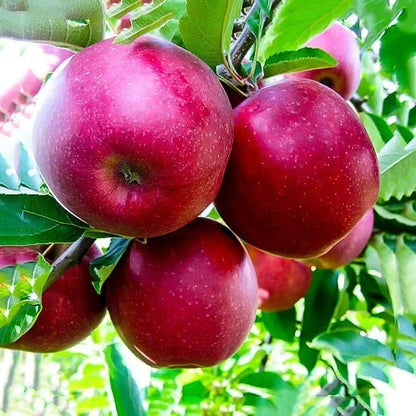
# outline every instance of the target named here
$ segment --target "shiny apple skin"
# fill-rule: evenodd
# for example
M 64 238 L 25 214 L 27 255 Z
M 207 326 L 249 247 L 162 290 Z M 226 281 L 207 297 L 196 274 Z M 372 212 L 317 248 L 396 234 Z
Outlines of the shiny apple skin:
M 307 263 L 316 267 L 326 269 L 335 269 L 347 265 L 359 255 L 364 249 L 372 234 L 374 221 L 374 213 L 371 208 L 361 219 L 352 230 L 352 231 L 325 254 L 317 258 L 308 260 Z
M 14 343 L 3 347 L 37 353 L 50 353 L 65 350 L 82 341 L 98 326 L 105 314 L 105 303 L 102 297 L 97 294 L 92 285 L 89 270 L 89 263 L 101 254 L 100 250 L 94 245 L 80 263 L 69 269 L 49 288 L 43 293 L 42 300 L 43 308 L 32 328 Z M 30 261 L 35 261 L 38 255 L 37 251 L 30 247 L 0 247 L 0 268 Z
M 258 308 L 264 311 L 272 312 L 286 310 L 292 308 L 298 300 L 305 296 L 310 286 L 312 279 L 312 272 L 310 267 L 296 260 L 283 258 L 267 253 L 261 251 L 249 245 L 245 245 L 247 250 L 253 263 L 257 276 L 259 291 L 259 304 Z
M 229 357 L 241 346 L 254 322 L 257 304 L 257 282 L 255 272 L 249 256 L 240 242 L 227 228 L 213 220 L 198 218 L 185 227 L 171 234 L 148 240 L 146 245 L 135 241 L 107 281 L 105 287 L 106 302 L 112 320 L 120 336 L 133 353 L 149 365 L 156 367 L 203 367 L 216 365 Z
M 219 189 L 231 150 L 233 138 L 233 118 L 231 106 L 224 90 L 211 69 L 197 57 L 169 42 L 149 36 L 143 36 L 128 45 L 114 44 L 112 39 L 101 41 L 79 52 L 52 76 L 41 95 L 34 127 L 34 153 L 39 168 L 49 188 L 60 203 L 75 215 L 97 229 L 130 237 L 151 237 L 168 233 L 192 221 L 213 201 Z
M 235 123 L 235 139 L 232 153 L 216 203 L 219 214 L 235 233 L 246 242 L 262 250 L 284 257 L 299 259 L 317 257 L 325 253 L 344 237 L 376 202 L 379 191 L 379 171 L 376 155 L 368 135 L 355 113 L 338 94 L 317 82 L 303 79 L 286 79 L 261 90 L 234 109 Z
M 289 76 L 305 78 L 321 82 L 328 86 L 340 94 L 345 99 L 350 99 L 356 91 L 359 85 L 361 76 L 361 72 L 360 51 L 355 34 L 340 23 L 335 23 L 323 32 L 315 37 L 307 43 L 307 46 L 322 49 L 332 55 L 338 62 L 336 66 L 331 68 L 316 69 L 292 74 Z

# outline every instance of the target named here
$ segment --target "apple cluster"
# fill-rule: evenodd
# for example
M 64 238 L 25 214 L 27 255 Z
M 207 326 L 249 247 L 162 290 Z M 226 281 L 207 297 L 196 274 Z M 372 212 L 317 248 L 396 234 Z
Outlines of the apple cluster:
M 96 255 L 95 249 L 74 268 L 66 272 L 44 295 L 44 309 L 34 327 L 11 347 L 46 352 L 68 347 L 89 333 L 101 320 L 105 305 L 121 338 L 136 355 L 150 365 L 162 367 L 194 367 L 215 365 L 232 355 L 245 339 L 254 321 L 257 307 L 270 312 L 290 308 L 307 292 L 312 278 L 311 266 L 332 268 L 345 265 L 361 252 L 372 232 L 374 206 L 379 192 L 379 170 L 375 153 L 369 138 L 357 115 L 344 99 L 350 97 L 359 80 L 359 50 L 351 32 L 337 24 L 310 42 L 315 46 L 326 48 L 336 41 L 338 48 L 329 50 L 338 60 L 338 67 L 288 77 L 256 92 L 233 110 L 226 93 L 212 70 L 196 56 L 167 41 L 145 35 L 128 45 L 115 44 L 110 38 L 87 48 L 65 62 L 51 78 L 41 92 L 34 128 L 34 153 L 39 168 L 51 192 L 66 209 L 96 229 L 134 239 L 106 282 L 103 297 L 98 296 L 88 284 L 88 262 Z M 32 258 L 34 250 L 17 253 L 5 251 L 0 253 L 1 265 Z M 197 217 L 213 202 L 223 222 Z M 63 329 L 73 324 L 73 331 L 64 336 Z

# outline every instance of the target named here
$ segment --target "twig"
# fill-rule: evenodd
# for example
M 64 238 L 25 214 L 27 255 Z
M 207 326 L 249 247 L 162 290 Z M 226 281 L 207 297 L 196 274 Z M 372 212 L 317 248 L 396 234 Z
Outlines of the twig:
M 9 395 L 11 386 L 12 386 L 15 375 L 17 369 L 18 363 L 20 356 L 20 351 L 13 351 L 11 368 L 10 366 L 7 380 L 4 389 L 3 395 L 2 410 L 5 414 L 7 414 L 9 405 Z
M 267 363 L 269 359 L 269 355 L 267 352 L 262 358 L 261 363 L 260 361 L 259 371 L 264 371 Z M 272 334 L 267 334 L 267 335 L 261 345 L 269 345 L 272 343 L 273 339 L 271 335 Z
M 79 263 L 84 256 L 92 245 L 96 239 L 84 236 L 81 237 L 69 247 L 56 259 L 52 265 L 52 270 L 49 276 L 45 285 L 45 290 L 49 288 L 64 272 L 78 263 Z
M 368 102 L 368 97 L 366 97 L 360 98 L 355 96 L 350 99 L 351 102 L 358 112 L 361 112 L 365 111 L 364 105 Z

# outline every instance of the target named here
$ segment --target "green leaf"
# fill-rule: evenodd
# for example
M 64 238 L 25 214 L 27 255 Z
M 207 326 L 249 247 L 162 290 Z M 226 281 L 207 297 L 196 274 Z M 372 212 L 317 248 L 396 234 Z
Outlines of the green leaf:
M 318 358 L 318 351 L 311 349 L 307 344 L 319 334 L 327 330 L 334 314 L 338 299 L 338 285 L 337 283 L 339 272 L 330 270 L 318 270 L 313 271 L 313 279 L 309 290 L 305 298 L 305 305 L 300 336 L 299 351 L 300 362 L 310 371 L 314 368 Z
M 42 308 L 41 300 L 44 286 L 51 270 L 51 266 L 40 254 L 35 262 L 28 262 L 6 267 L 0 269 L 0 346 L 14 342 L 30 329 L 35 322 Z
M 117 4 L 113 4 L 113 5 L 107 12 L 107 18 L 109 19 L 113 19 L 117 20 L 124 16 L 128 13 L 142 6 L 142 2 L 139 0 L 122 0 Z M 149 6 L 144 6 L 147 7 Z
M 63 243 L 69 243 L 76 240 L 89 228 L 88 225 L 82 222 L 73 216 L 58 204 L 54 198 L 48 195 L 30 194 L 0 194 L 0 218 L 8 220 L 0 222 L 0 246 L 5 245 L 14 245 L 18 246 L 38 244 Z
M 75 49 L 80 49 L 102 40 L 104 36 L 105 22 L 103 4 L 101 0 L 31 0 L 15 2 L 8 1 L 0 3 L 0 37 L 8 37 L 52 43 L 61 46 L 71 47 Z M 19 3 L 17 9 L 14 3 Z
M 262 320 L 266 328 L 269 332 L 273 338 L 281 339 L 288 342 L 293 342 L 296 330 L 296 311 L 294 307 L 290 309 L 285 311 L 277 312 L 262 312 Z
M 114 237 L 111 241 L 108 251 L 103 255 L 93 260 L 90 265 L 90 272 L 92 276 L 93 285 L 97 293 L 101 294 L 102 287 L 106 280 L 114 269 L 120 260 L 127 248 L 131 240 L 129 239 L 118 237 Z
M 270 77 L 275 75 L 312 69 L 325 68 L 336 66 L 338 62 L 331 55 L 318 48 L 312 48 L 307 47 L 294 51 L 286 51 L 275 54 L 267 59 L 264 66 L 264 73 L 265 77 Z
M 406 243 L 403 236 L 398 236 L 395 241 L 395 248 L 389 247 L 384 240 L 382 235 L 377 235 L 371 241 L 365 253 L 365 260 L 369 269 L 378 272 L 386 282 L 388 287 L 392 303 L 393 310 L 396 315 L 412 314 L 416 314 L 416 286 L 414 283 L 416 280 L 416 254 Z
M 383 103 L 383 114 L 382 112 L 383 117 L 387 117 L 392 115 L 393 114 L 400 108 L 401 104 L 398 98 L 397 93 L 398 92 L 393 92 L 387 96 Z
M 376 215 L 375 220 L 376 227 L 384 231 L 395 233 L 401 233 L 405 232 L 416 233 L 416 219 L 410 218 L 403 212 L 393 212 L 384 206 L 376 205 L 374 209 Z M 416 213 L 412 208 L 413 214 L 416 214 Z
M 277 10 L 273 19 L 260 43 L 260 61 L 264 62 L 271 56 L 280 52 L 296 50 L 302 46 L 312 37 L 318 34 L 327 28 L 334 20 L 344 16 L 350 9 L 352 5 L 352 0 L 286 0 Z
M 377 153 L 384 147 L 385 143 L 381 135 L 377 126 L 370 115 L 364 112 L 360 112 L 359 115 L 364 126 L 370 138 L 374 148 Z
M 138 15 L 132 15 L 132 25 L 130 29 L 122 32 L 116 39 L 116 43 L 129 43 L 146 33 L 153 31 L 160 28 L 174 19 L 179 20 L 185 13 L 185 4 L 184 0 L 165 0 L 159 3 L 155 3 L 150 7 L 143 7 L 138 10 Z
M 205 61 L 208 65 L 215 66 L 223 62 L 224 53 L 228 52 L 230 45 L 234 20 L 239 17 L 242 7 L 243 0 L 210 0 L 209 5 L 206 0 L 187 0 L 186 7 L 188 15 L 180 20 L 179 27 L 184 43 L 187 49 Z
M 143 405 L 139 387 L 133 377 L 131 372 L 125 363 L 119 347 L 114 342 L 105 347 L 104 352 L 105 360 L 108 367 L 111 388 L 118 416 L 128 416 L 132 415 L 139 416 L 146 414 Z
M 405 32 L 397 24 L 387 29 L 381 40 L 380 59 L 383 69 L 390 75 L 395 77 L 402 91 L 416 98 L 416 33 Z
M 391 351 L 384 345 L 378 341 L 365 336 L 360 335 L 357 331 L 343 330 L 332 331 L 320 335 L 313 340 L 311 344 L 311 347 L 319 350 L 331 353 L 341 361 L 347 364 L 354 361 L 382 361 L 390 364 L 394 364 L 394 357 Z
M 383 117 L 381 117 L 377 115 L 369 113 L 367 113 L 376 126 L 381 136 L 382 139 L 386 144 L 394 135 L 390 127 Z
M 289 382 L 282 379 L 277 373 L 267 372 L 261 372 L 249 374 L 241 379 L 240 383 L 269 391 L 274 405 L 276 415 L 290 415 L 294 412 L 296 403 L 299 396 L 299 389 Z
M 190 383 L 186 384 L 182 387 L 182 391 L 181 404 L 200 404 L 202 400 L 206 399 L 209 395 L 209 391 L 208 391 L 200 380 L 197 380 Z
M 409 196 L 416 191 L 416 183 L 414 179 L 416 175 L 416 138 L 408 144 L 403 140 L 400 134 L 396 131 L 393 138 L 382 148 L 378 155 L 381 177 L 381 185 L 379 197 L 380 201 L 386 201 L 393 197 L 400 199 L 405 196 Z

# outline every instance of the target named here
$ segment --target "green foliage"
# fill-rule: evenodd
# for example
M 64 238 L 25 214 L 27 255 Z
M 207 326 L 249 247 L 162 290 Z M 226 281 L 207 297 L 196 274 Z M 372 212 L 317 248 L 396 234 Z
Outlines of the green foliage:
M 0 194 L 0 218 L 8 218 L 0 223 L 0 245 L 25 245 L 59 243 L 69 243 L 78 239 L 89 227 L 62 208 L 52 196 L 44 194 Z
M 395 77 L 401 90 L 406 93 L 416 98 L 416 62 L 415 58 L 416 52 L 416 32 L 409 33 L 401 28 L 399 23 L 387 29 L 381 40 L 380 59 L 384 70 L 390 75 Z
M 24 1 L 14 0 L 0 2 L 0 37 L 8 37 L 46 42 L 61 46 L 77 49 L 90 45 L 103 39 L 105 26 L 103 5 L 101 0 L 38 0 Z
M 263 62 L 273 55 L 280 52 L 297 50 L 307 42 L 310 38 L 326 29 L 334 20 L 343 17 L 350 9 L 352 5 L 352 0 L 342 0 L 338 1 L 332 0 L 318 0 L 314 1 L 302 0 L 286 0 L 277 10 L 272 22 L 268 28 L 264 37 L 261 42 L 260 59 Z
M 264 65 L 264 74 L 266 78 L 275 75 L 312 69 L 325 68 L 336 66 L 337 62 L 333 57 L 324 51 L 318 48 L 311 48 L 307 47 L 294 51 L 287 51 L 278 53 L 268 58 Z
M 223 62 L 224 53 L 228 52 L 230 44 L 234 20 L 239 16 L 242 6 L 242 0 L 211 0 L 208 7 L 206 0 L 187 0 L 186 7 L 187 15 L 180 20 L 179 29 L 187 49 L 202 59 L 210 65 L 214 66 Z
M 288 342 L 293 342 L 295 336 L 296 328 L 296 310 L 293 308 L 285 311 L 275 312 L 262 312 L 262 320 L 266 328 L 269 332 L 272 337 L 277 339 L 281 339 Z
M 28 262 L 6 267 L 0 269 L 0 346 L 14 342 L 32 327 L 42 309 L 41 300 L 43 289 L 50 272 L 51 268 L 49 264 L 40 254 L 36 262 Z
M 102 287 L 106 280 L 114 269 L 126 250 L 131 240 L 125 238 L 117 237 L 112 238 L 112 239 L 109 247 L 105 254 L 100 257 L 93 260 L 90 265 L 90 272 L 92 276 L 94 288 L 96 289 L 97 293 L 101 293 Z
M 308 343 L 319 334 L 327 330 L 329 326 L 333 316 L 337 302 L 338 294 L 338 272 L 330 270 L 316 270 L 313 274 L 313 279 L 309 290 L 305 298 L 305 304 L 299 343 L 299 358 L 301 363 L 310 371 L 315 367 L 318 359 L 318 352 L 309 347 Z
M 118 416 L 126 416 L 133 415 L 140 416 L 146 414 L 143 407 L 139 389 L 129 369 L 124 362 L 119 345 L 112 343 L 107 346 L 104 350 L 104 354 L 107 366 L 108 366 L 111 388 Z
M 166 26 L 169 22 L 177 25 L 178 20 L 185 14 L 185 0 L 164 0 L 161 2 L 156 3 L 153 5 L 147 5 L 134 12 L 131 19 L 132 21 L 132 27 L 128 30 L 121 33 L 116 40 L 117 43 L 129 43 L 144 34 Z M 131 5 L 136 7 L 139 5 L 137 1 Z M 170 25 L 168 30 L 172 30 L 172 26 Z M 167 37 L 174 37 L 172 35 Z

